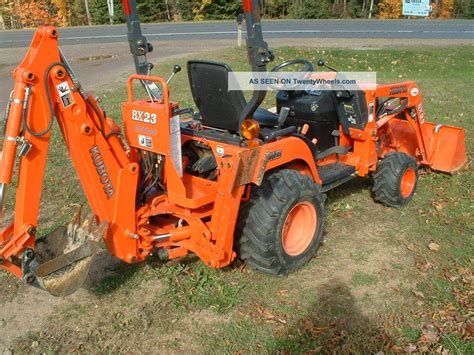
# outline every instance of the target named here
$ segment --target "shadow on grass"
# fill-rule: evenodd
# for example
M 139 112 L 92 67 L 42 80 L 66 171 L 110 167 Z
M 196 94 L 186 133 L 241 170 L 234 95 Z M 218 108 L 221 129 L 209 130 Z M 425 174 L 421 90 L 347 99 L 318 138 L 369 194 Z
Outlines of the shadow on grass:
M 315 300 L 310 307 L 306 316 L 298 321 L 283 335 L 270 340 L 267 347 L 270 352 L 301 353 L 305 352 L 314 353 L 375 353 L 389 349 L 392 342 L 388 334 L 371 319 L 361 312 L 348 286 L 336 280 L 332 280 L 319 288 L 315 294 Z

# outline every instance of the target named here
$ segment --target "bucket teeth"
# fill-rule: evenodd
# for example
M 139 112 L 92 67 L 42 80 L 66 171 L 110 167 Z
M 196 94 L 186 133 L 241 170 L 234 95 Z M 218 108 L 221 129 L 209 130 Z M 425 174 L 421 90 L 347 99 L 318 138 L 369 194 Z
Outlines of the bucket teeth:
M 74 236 L 76 233 L 76 229 L 79 228 L 81 222 L 82 206 L 77 206 L 76 210 L 74 214 L 67 227 L 67 232 L 68 236 Z
M 95 216 L 92 214 L 88 216 L 88 218 L 83 221 L 80 228 L 90 233 L 92 232 L 92 231 L 97 225 Z
M 82 206 L 78 205 L 76 208 L 76 210 L 72 218 L 69 223 L 69 225 L 80 225 L 81 222 Z

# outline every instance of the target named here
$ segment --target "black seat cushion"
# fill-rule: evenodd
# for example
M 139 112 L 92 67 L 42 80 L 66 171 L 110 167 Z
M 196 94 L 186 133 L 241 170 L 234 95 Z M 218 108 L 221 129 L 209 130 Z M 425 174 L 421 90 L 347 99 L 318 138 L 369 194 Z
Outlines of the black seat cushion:
M 240 127 L 240 116 L 247 103 L 242 91 L 228 91 L 228 74 L 233 71 L 227 64 L 207 61 L 200 61 L 194 60 L 188 62 L 188 75 L 191 89 L 194 101 L 201 114 L 203 125 L 211 127 L 230 131 L 235 133 L 239 132 Z M 254 115 L 254 119 L 258 121 L 262 126 L 276 126 L 278 123 L 278 115 L 272 113 L 264 109 L 258 108 Z
M 201 114 L 203 124 L 212 127 L 237 132 L 239 131 L 239 125 L 240 115 L 246 104 L 242 91 L 228 91 L 228 73 L 233 71 L 227 64 L 204 61 L 189 61 L 187 65 L 188 67 L 188 73 L 193 99 Z
M 261 126 L 268 127 L 273 127 L 278 125 L 278 121 L 279 117 L 278 115 L 267 110 L 262 108 L 258 108 L 254 114 L 253 117 Z

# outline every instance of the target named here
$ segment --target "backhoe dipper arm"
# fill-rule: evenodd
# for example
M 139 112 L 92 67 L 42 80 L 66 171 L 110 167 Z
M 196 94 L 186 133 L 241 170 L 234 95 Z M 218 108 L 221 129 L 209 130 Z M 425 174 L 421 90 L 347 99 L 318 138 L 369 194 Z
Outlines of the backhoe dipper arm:
M 261 22 L 261 11 L 260 0 L 244 0 L 244 9 L 247 32 L 247 48 L 249 59 L 253 72 L 266 72 L 267 68 L 267 64 L 273 61 L 274 57 L 263 37 Z M 242 112 L 240 118 L 240 123 L 242 123 L 245 119 L 253 117 L 253 115 L 264 100 L 266 96 L 266 91 L 254 91 L 252 98 L 250 100 Z

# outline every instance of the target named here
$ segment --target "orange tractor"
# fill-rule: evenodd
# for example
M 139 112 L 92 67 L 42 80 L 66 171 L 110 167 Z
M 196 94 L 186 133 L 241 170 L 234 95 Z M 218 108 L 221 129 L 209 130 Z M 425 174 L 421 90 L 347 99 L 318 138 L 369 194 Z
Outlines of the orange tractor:
M 56 296 L 69 295 L 81 286 L 102 240 L 110 253 L 129 264 L 141 262 L 154 253 L 164 260 L 195 254 L 210 267 L 221 268 L 230 265 L 238 256 L 259 271 L 284 276 L 313 258 L 322 240 L 325 215 L 325 192 L 357 177 L 373 177 L 375 199 L 389 206 L 399 207 L 411 200 L 415 192 L 420 165 L 448 173 L 461 169 L 466 160 L 463 129 L 427 122 L 420 92 L 413 81 L 380 86 L 373 90 L 310 92 L 279 92 L 277 96 L 278 115 L 259 108 L 266 95 L 266 91 L 255 91 L 248 102 L 241 91 L 228 91 L 228 75 L 231 70 L 226 64 L 201 61 L 188 62 L 191 91 L 199 113 L 171 101 L 167 79 L 150 75 L 151 66 L 145 55 L 153 49 L 142 34 L 134 0 L 124 0 L 129 40 L 137 71 L 128 81 L 128 99 L 123 105 L 124 131 L 107 116 L 90 93 L 84 90 L 58 46 L 58 31 L 53 27 L 39 27 L 26 57 L 13 73 L 15 84 L 7 110 L 6 128 L 0 165 L 0 199 L 2 206 L 18 160 L 14 222 L 0 231 L 0 266 L 30 284 L 44 289 Z M 44 236 L 37 236 L 39 206 L 52 124 L 56 118 L 93 214 L 82 223 L 79 210 L 69 225 Z M 253 72 L 265 72 L 273 57 L 262 37 L 259 0 L 244 0 L 248 53 Z M 311 72 L 312 64 L 302 59 L 281 64 L 275 71 L 293 64 L 303 64 Z M 147 99 L 136 99 L 134 81 L 140 82 Z

